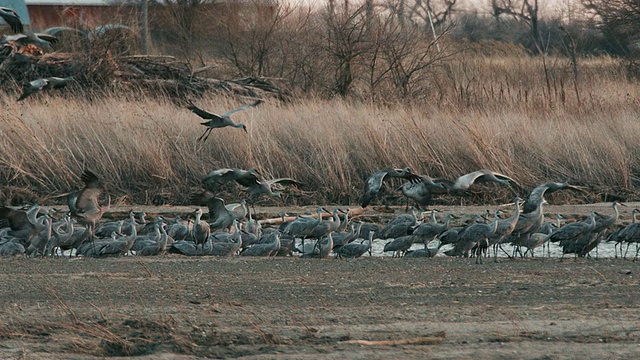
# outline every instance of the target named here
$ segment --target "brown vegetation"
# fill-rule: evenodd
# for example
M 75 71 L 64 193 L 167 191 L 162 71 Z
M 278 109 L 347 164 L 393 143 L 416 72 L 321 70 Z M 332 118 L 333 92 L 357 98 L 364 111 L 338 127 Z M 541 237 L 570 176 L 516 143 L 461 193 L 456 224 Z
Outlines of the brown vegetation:
M 5 134 L 0 145 L 0 178 L 3 183 L 19 188 L 24 187 L 48 199 L 63 194 L 78 183 L 77 177 L 86 167 L 102 175 L 113 194 L 138 203 L 148 203 L 160 193 L 176 204 L 186 203 L 190 191 L 208 171 L 221 167 L 256 167 L 266 176 L 291 176 L 305 184 L 305 192 L 287 200 L 291 203 L 331 202 L 354 203 L 363 187 L 362 178 L 379 168 L 387 166 L 409 166 L 417 172 L 450 177 L 481 168 L 490 168 L 512 176 L 528 187 L 549 180 L 562 180 L 590 186 L 597 192 L 634 193 L 638 184 L 637 174 L 639 170 L 637 140 L 640 136 L 638 86 L 626 79 L 624 69 L 614 60 L 603 58 L 581 61 L 582 81 L 578 87 L 583 101 L 578 102 L 570 83 L 572 66 L 564 59 L 547 58 L 546 67 L 550 81 L 545 80 L 542 60 L 519 57 L 476 57 L 453 61 L 433 74 L 432 88 L 414 105 L 385 105 L 340 99 L 326 100 L 311 98 L 284 105 L 274 100 L 237 117 L 249 127 L 248 135 L 234 129 L 219 129 L 205 145 L 195 141 L 202 130 L 198 119 L 187 110 L 174 105 L 172 99 L 141 97 L 133 101 L 131 95 L 113 94 L 101 99 L 89 100 L 66 97 L 65 91 L 34 96 L 23 104 L 5 96 L 0 131 Z M 241 102 L 223 97 L 199 100 L 201 106 L 211 110 L 232 108 Z M 489 197 L 494 199 L 510 195 L 500 193 Z

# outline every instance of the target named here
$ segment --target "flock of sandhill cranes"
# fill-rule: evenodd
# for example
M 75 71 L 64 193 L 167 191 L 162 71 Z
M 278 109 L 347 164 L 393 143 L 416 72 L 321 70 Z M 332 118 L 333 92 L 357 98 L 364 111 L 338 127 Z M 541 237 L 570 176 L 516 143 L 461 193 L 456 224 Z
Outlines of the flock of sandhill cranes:
M 105 185 L 93 172 L 85 171 L 81 176 L 84 186 L 80 191 L 72 190 L 68 196 L 69 211 L 47 210 L 37 205 L 16 209 L 8 207 L 0 207 L 0 255 L 108 257 L 126 255 L 148 256 L 174 253 L 189 256 L 291 256 L 298 252 L 303 257 L 328 258 L 332 253 L 341 258 L 356 258 L 372 251 L 374 241 L 385 241 L 383 252 L 400 257 L 434 257 L 445 244 L 450 248 L 443 253 L 449 256 L 474 257 L 481 263 L 492 251 L 495 259 L 500 251 L 511 257 L 533 255 L 535 249 L 557 242 L 565 255 L 586 256 L 605 239 L 615 242 L 616 254 L 626 257 L 630 244 L 636 243 L 636 259 L 640 249 L 640 225 L 635 218 L 640 210 L 634 209 L 632 224 L 607 234 L 619 218 L 618 202 L 612 202 L 612 215 L 592 213 L 586 219 L 561 226 L 559 214 L 553 222 L 545 220 L 543 209 L 546 194 L 565 189 L 583 191 L 581 187 L 563 183 L 545 183 L 532 190 L 526 200 L 514 197 L 514 209 L 510 216 L 501 218 L 502 210 L 478 214 L 471 222 L 451 227 L 455 216 L 448 213 L 440 223 L 435 210 L 424 212 L 418 209 L 426 204 L 405 189 L 421 187 L 438 195 L 445 190 L 450 194 L 460 195 L 476 182 L 495 182 L 506 185 L 520 186 L 507 176 L 487 170 L 476 171 L 451 181 L 413 174 L 409 168 L 399 169 L 383 169 L 373 174 L 365 184 L 362 206 L 368 206 L 383 185 L 385 178 L 404 178 L 407 182 L 400 187 L 406 197 L 417 201 L 409 213 L 398 216 L 384 225 L 351 221 L 350 216 L 355 212 L 336 208 L 332 212 L 318 206 L 315 216 L 299 216 L 287 219 L 282 212 L 279 227 L 267 226 L 256 220 L 250 206 L 261 195 L 278 196 L 281 185 L 301 185 L 290 178 L 264 180 L 256 169 L 221 169 L 213 171 L 203 178 L 203 189 L 192 194 L 191 203 L 208 207 L 207 220 L 199 207 L 184 217 L 167 218 L 160 216 L 148 222 L 145 213 L 130 212 L 127 219 L 104 222 L 101 217 L 110 210 L 111 201 Z M 234 182 L 246 188 L 250 203 L 244 200 L 239 203 L 227 204 L 216 195 L 221 186 Z M 511 254 L 502 248 L 507 244 L 514 245 Z M 330 213 L 330 220 L 323 219 L 322 213 Z M 409 251 L 414 244 L 420 244 L 418 249 Z
M 315 216 L 301 216 L 287 220 L 284 213 L 279 227 L 264 227 L 252 217 L 251 206 L 262 196 L 280 196 L 284 186 L 302 186 L 292 178 L 263 179 L 256 169 L 221 169 L 210 172 L 203 180 L 203 190 L 193 194 L 192 203 L 209 208 L 207 222 L 203 218 L 203 211 L 199 208 L 182 219 L 178 216 L 172 219 L 159 216 L 149 223 L 143 214 L 130 213 L 128 219 L 101 223 L 103 215 L 110 210 L 110 197 L 103 182 L 93 172 L 87 171 L 80 175 L 85 187 L 68 195 L 69 211 L 55 221 L 56 212 L 36 205 L 21 209 L 0 207 L 0 255 L 18 255 L 39 256 L 71 254 L 94 257 L 117 256 L 131 254 L 142 256 L 177 253 L 189 256 L 207 255 L 226 256 L 265 256 L 288 255 L 298 252 L 304 257 L 328 258 L 332 252 L 338 257 L 356 258 L 371 252 L 375 239 L 387 240 L 383 250 L 396 256 L 433 257 L 442 246 L 450 244 L 451 248 L 444 253 L 451 256 L 475 257 L 481 263 L 491 248 L 495 259 L 500 250 L 511 257 L 533 255 L 535 249 L 552 242 L 560 245 L 564 254 L 585 256 L 601 242 L 619 218 L 618 202 L 614 202 L 612 215 L 593 213 L 584 220 L 560 226 L 560 216 L 553 222 L 546 222 L 543 210 L 544 195 L 563 189 L 583 191 L 580 187 L 564 183 L 545 183 L 533 189 L 525 200 L 518 198 L 523 189 L 512 177 L 485 169 L 463 175 L 454 180 L 415 174 L 408 168 L 386 168 L 373 173 L 366 181 L 360 204 L 364 208 L 371 204 L 383 188 L 385 180 L 399 178 L 406 180 L 397 190 L 416 204 L 410 213 L 398 217 L 383 225 L 349 221 L 349 211 L 335 209 L 331 212 L 319 206 Z M 478 214 L 471 223 L 455 227 L 450 226 L 453 215 L 449 214 L 440 224 L 433 209 L 430 217 L 423 218 L 421 211 L 430 205 L 434 195 L 465 195 L 473 184 L 491 182 L 507 186 L 515 195 L 513 213 L 502 219 L 500 209 L 492 214 Z M 246 126 L 231 119 L 231 114 L 260 105 L 263 100 L 258 100 L 219 115 L 208 112 L 188 101 L 187 108 L 204 120 L 205 132 L 196 140 L 206 141 L 214 129 L 228 126 L 247 130 Z M 0 37 L 0 45 L 33 43 L 43 47 L 56 40 L 41 34 L 22 34 L 24 28 L 17 13 L 13 9 L 0 7 L 0 15 L 17 35 Z M 625 257 L 631 243 L 636 243 L 636 260 L 640 247 L 640 225 L 635 218 L 639 210 L 633 209 L 632 224 L 609 234 L 608 239 L 620 247 L 621 256 Z M 75 79 L 51 77 L 32 81 L 26 85 L 19 101 L 41 90 L 63 87 Z M 233 182 L 245 188 L 248 201 L 231 204 L 216 196 L 221 186 Z M 513 244 L 513 251 L 510 255 L 501 247 L 506 244 Z M 409 251 L 414 244 L 425 245 L 421 249 Z M 332 215 L 330 221 L 322 218 L 324 211 Z M 436 239 L 437 247 L 428 247 Z M 622 255 L 622 243 L 628 244 Z

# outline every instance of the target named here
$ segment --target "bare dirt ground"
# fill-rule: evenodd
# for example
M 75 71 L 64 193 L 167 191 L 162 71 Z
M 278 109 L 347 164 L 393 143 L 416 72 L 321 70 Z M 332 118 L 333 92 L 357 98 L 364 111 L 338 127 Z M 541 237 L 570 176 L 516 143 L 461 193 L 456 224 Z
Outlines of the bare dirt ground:
M 210 258 L 187 258 L 173 255 L 153 258 L 69 259 L 0 258 L 0 358 L 51 359 L 69 358 L 80 359 L 132 356 L 147 359 L 236 358 L 261 359 L 286 358 L 297 359 L 373 359 L 410 358 L 423 359 L 498 358 L 513 359 L 601 358 L 640 359 L 639 265 L 629 260 L 613 259 L 515 259 L 476 265 L 473 259 L 437 258 L 393 259 L 389 257 L 365 257 L 353 260 Z M 565 213 L 587 214 L 591 208 L 563 209 Z M 424 344 L 393 344 L 403 340 L 413 340 Z M 608 205 L 603 203 L 598 210 L 606 213 Z M 356 340 L 375 341 L 367 346 Z M 466 207 L 462 212 L 478 210 Z

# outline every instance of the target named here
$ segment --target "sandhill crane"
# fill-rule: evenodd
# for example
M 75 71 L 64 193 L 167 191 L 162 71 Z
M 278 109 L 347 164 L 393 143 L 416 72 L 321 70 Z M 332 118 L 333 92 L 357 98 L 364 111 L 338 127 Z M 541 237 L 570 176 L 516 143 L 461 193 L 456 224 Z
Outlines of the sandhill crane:
M 325 220 L 320 222 L 308 235 L 307 238 L 319 239 L 327 235 L 332 232 L 338 231 L 341 224 L 341 220 L 337 212 L 342 211 L 337 208 L 335 208 L 332 214 L 332 221 Z
M 241 185 L 247 187 L 259 180 L 260 173 L 254 168 L 250 168 L 246 170 L 235 168 L 223 168 L 208 172 L 210 173 L 201 180 L 204 187 L 211 191 L 217 191 L 219 186 L 231 181 L 236 181 Z
M 194 213 L 195 219 L 190 238 L 197 245 L 202 245 L 201 250 L 204 250 L 204 244 L 209 237 L 211 233 L 211 229 L 210 224 L 201 219 L 203 213 L 201 208 L 197 208 Z
M 489 238 L 494 234 L 498 226 L 499 216 L 498 218 L 499 210 L 495 212 L 494 221 L 488 224 L 480 223 L 475 223 L 469 226 L 460 236 L 458 243 L 463 246 L 462 253 L 466 253 L 476 246 L 480 250 L 482 247 L 481 242 L 488 243 Z M 476 263 L 482 263 L 482 255 L 478 250 L 476 253 Z
M 209 208 L 209 216 L 208 220 L 211 230 L 228 229 L 233 225 L 234 220 L 236 220 L 238 215 L 244 217 L 244 209 L 242 209 L 242 213 L 235 213 L 226 206 L 224 200 L 221 198 L 217 197 L 209 191 L 203 190 L 192 194 L 191 199 L 192 204 L 205 205 Z M 237 204 L 237 206 L 242 206 L 242 204 Z
M 61 224 L 54 228 L 52 228 L 52 239 L 47 246 L 46 254 L 53 255 L 57 255 L 56 247 L 60 249 L 60 254 L 64 257 L 64 248 L 71 248 L 73 245 L 73 243 L 70 244 L 75 231 L 71 218 L 67 215 L 65 215 L 63 224 Z M 61 230 L 63 226 L 66 226 L 66 231 L 64 232 Z
M 578 249 L 579 251 L 578 256 L 586 256 L 591 250 L 596 249 L 596 259 L 598 256 L 598 246 L 602 240 L 606 232 L 611 226 L 615 224 L 619 217 L 619 211 L 618 206 L 628 206 L 623 203 L 616 201 L 612 201 L 613 214 L 609 216 L 597 213 L 595 218 L 596 224 L 592 232 L 596 235 L 593 240 L 588 242 L 584 247 Z
M 555 221 L 554 222 L 548 221 L 543 222 L 539 229 L 536 230 L 536 234 L 537 233 L 547 234 L 561 227 L 561 219 L 563 219 L 562 215 L 557 212 L 554 217 Z M 544 242 L 542 245 L 543 257 L 544 255 L 545 246 L 547 249 L 547 254 L 550 258 L 550 247 L 548 242 Z
M 640 209 L 636 208 L 632 210 L 631 218 L 632 216 L 631 224 L 620 228 L 615 231 L 609 235 L 606 241 L 609 242 L 614 241 L 615 243 L 614 248 L 615 252 L 615 256 L 617 259 L 618 253 L 617 249 L 620 244 L 620 257 L 623 257 L 622 244 L 626 239 L 627 231 L 636 227 L 636 214 L 640 212 Z
M 304 247 L 304 241 L 315 228 L 317 226 L 322 222 L 322 212 L 325 211 L 322 207 L 318 207 L 316 212 L 317 216 L 316 218 L 302 217 L 298 217 L 289 223 L 283 231 L 283 235 L 289 235 L 295 238 L 301 238 L 303 247 Z
M 307 257 L 324 259 L 329 257 L 330 252 L 331 252 L 334 246 L 333 238 L 333 234 L 331 231 L 327 236 L 317 240 L 316 244 L 310 249 L 303 249 L 303 253 L 302 257 L 305 258 Z
M 25 211 L 12 209 L 8 207 L 0 207 L 0 228 L 7 227 L 11 228 L 11 235 L 20 238 L 27 238 L 35 231 L 37 222 L 37 216 L 43 210 L 38 204 L 34 204 Z
M 631 243 L 636 243 L 636 254 L 634 258 L 634 262 L 637 259 L 640 248 L 637 244 L 640 244 L 640 222 L 635 221 L 635 216 L 633 216 L 634 222 L 626 227 L 622 234 L 623 240 L 621 241 L 627 242 L 627 246 L 623 258 L 626 258 L 627 253 Z
M 179 254 L 187 256 L 195 256 L 202 255 L 202 251 L 196 246 L 194 242 L 186 240 L 181 240 L 183 241 L 178 241 L 174 242 L 171 246 L 167 248 L 167 252 Z
M 393 257 L 400 257 L 405 255 L 408 250 L 416 240 L 416 236 L 412 235 L 407 235 L 396 238 L 388 243 L 384 246 L 383 252 L 387 252 L 392 251 L 393 253 Z
M 153 226 L 154 230 L 153 234 L 145 234 L 139 235 L 135 237 L 134 242 L 131 248 L 132 251 L 139 251 L 145 247 L 154 245 L 158 244 L 162 235 L 162 230 L 161 232 L 163 222 L 161 221 L 159 222 L 155 222 Z
M 440 182 L 434 182 L 432 178 L 424 175 L 417 175 L 417 179 L 415 178 L 411 181 L 406 182 L 398 188 L 406 198 L 414 200 L 418 208 L 425 208 L 430 205 L 433 193 L 439 193 L 446 192 L 447 188 Z
M 419 182 L 420 178 L 416 175 L 412 173 L 410 168 L 407 167 L 402 169 L 398 168 L 386 168 L 377 171 L 368 178 L 365 183 L 365 191 L 361 198 L 361 205 L 363 208 L 369 205 L 372 200 L 379 192 L 383 184 L 383 181 L 387 178 L 403 178 L 412 181 Z
M 9 256 L 24 255 L 26 254 L 26 250 L 24 246 L 20 242 L 12 241 L 7 241 L 3 243 L 0 243 L 0 256 Z
M 262 100 L 257 100 L 250 104 L 244 105 L 236 109 L 228 111 L 220 115 L 210 113 L 197 107 L 190 101 L 187 108 L 206 121 L 200 124 L 207 127 L 206 131 L 196 140 L 205 142 L 207 140 L 212 130 L 216 128 L 220 128 L 229 126 L 243 129 L 246 133 L 248 128 L 243 124 L 234 122 L 230 117 L 234 113 L 254 107 L 262 103 Z
M 6 7 L 0 7 L 0 16 L 9 26 L 14 33 L 19 34 L 24 32 L 24 27 L 18 14 L 14 9 Z
M 101 219 L 104 213 L 110 209 L 111 201 L 110 195 L 107 194 L 107 205 L 103 206 L 99 204 L 99 200 L 102 194 L 106 192 L 105 184 L 93 173 L 86 169 L 81 176 L 81 180 L 84 182 L 85 186 L 78 194 L 75 189 L 68 197 L 68 203 L 71 215 L 80 223 L 87 226 L 92 240 L 96 233 L 94 233 L 96 222 Z
M 260 243 L 244 249 L 240 254 L 240 256 L 271 256 L 276 254 L 280 248 L 280 236 L 277 232 L 275 236 L 275 241 L 271 243 Z
M 148 245 L 136 252 L 136 256 L 153 256 L 160 255 L 164 253 L 166 249 L 168 239 L 168 235 L 161 223 L 158 227 L 161 233 L 155 244 Z
M 380 237 L 379 235 L 383 228 L 380 224 L 372 223 L 365 223 L 363 222 L 359 224 L 358 232 L 358 236 L 361 234 L 367 234 L 371 231 L 375 232 L 374 233 L 374 237 L 376 238 Z
M 30 237 L 28 246 L 26 249 L 26 253 L 28 256 L 45 255 L 46 249 L 46 245 L 51 241 L 52 231 L 52 218 L 48 215 L 41 216 L 42 220 L 38 222 L 36 232 Z
M 501 245 L 503 239 L 511 234 L 515 228 L 519 220 L 520 212 L 520 201 L 523 200 L 518 197 L 514 198 L 515 210 L 511 217 L 503 220 L 499 220 L 497 228 L 493 235 L 489 239 L 488 246 L 493 246 L 494 254 L 494 261 L 498 262 L 497 261 L 497 253 L 498 249 Z
M 451 181 L 444 178 L 439 178 L 433 179 L 434 182 L 443 184 L 447 188 L 447 192 L 454 195 L 464 195 L 469 188 L 476 183 L 495 182 L 500 184 L 507 185 L 512 192 L 517 195 L 516 191 L 510 186 L 513 184 L 520 188 L 520 186 L 515 180 L 508 176 L 500 173 L 485 169 L 481 169 L 458 177 L 455 181 Z
M 415 237 L 414 240 L 416 241 L 423 242 L 426 250 L 428 243 L 446 231 L 448 228 L 450 221 L 455 215 L 448 214 L 445 219 L 445 223 L 439 224 L 436 222 L 432 222 L 424 223 L 418 226 L 413 229 L 412 233 Z
M 168 236 L 176 240 L 186 240 L 191 230 L 192 223 L 192 219 L 188 219 L 184 223 L 178 215 L 175 220 L 175 223 L 171 225 L 168 232 Z
M 373 241 L 373 237 L 374 233 L 369 231 L 369 236 L 366 244 L 362 243 L 358 243 L 352 242 L 348 244 L 342 246 L 334 250 L 337 257 L 344 258 L 357 258 L 365 254 L 366 252 L 371 250 Z
M 20 101 L 42 90 L 55 89 L 61 88 L 65 87 L 68 83 L 75 79 L 72 77 L 67 77 L 63 78 L 57 77 L 49 77 L 33 80 L 23 86 L 23 92 L 17 101 Z
M 6 206 L 0 206 L 0 228 L 9 227 L 13 230 L 20 230 L 26 227 L 31 227 L 33 222 L 28 219 L 37 217 L 36 214 L 40 212 L 41 208 L 38 204 L 34 204 L 25 210 L 25 208 L 15 210 Z
M 124 220 L 120 220 L 118 221 L 114 221 L 105 223 L 97 227 L 95 231 L 95 235 L 98 236 L 104 237 L 109 236 L 112 232 L 121 233 L 122 231 L 122 227 L 124 223 Z
M 249 233 L 252 234 L 256 234 L 256 236 L 260 230 L 261 232 L 262 226 L 259 221 L 253 219 L 253 215 L 255 212 L 255 210 L 252 214 L 251 209 L 247 208 L 248 214 L 248 218 L 246 223 L 244 226 L 244 230 Z
M 571 185 L 567 183 L 547 182 L 549 183 L 542 184 L 533 189 L 527 199 L 522 209 L 522 213 L 527 213 L 534 212 L 537 208 L 540 203 L 544 201 L 544 195 L 552 193 L 556 191 L 568 189 L 583 192 L 585 192 L 585 188 L 583 187 Z
M 391 220 L 380 230 L 376 234 L 378 238 L 385 239 L 401 237 L 409 234 L 411 229 L 416 226 L 418 220 L 417 213 L 416 209 L 412 207 L 410 214 L 404 214 L 397 217 Z M 364 228 L 365 224 L 364 223 L 362 231 L 367 234 L 366 230 L 372 230 Z
M 138 227 L 137 231 L 139 235 L 148 235 L 153 234 L 157 231 L 156 230 L 155 226 L 158 224 L 166 224 L 163 217 L 161 216 L 156 216 L 156 217 L 153 222 L 149 222 L 145 224 L 145 226 L 140 229 Z
M 596 215 L 593 211 L 585 221 L 581 221 L 568 224 L 557 230 L 550 236 L 549 241 L 552 242 L 559 242 L 562 247 L 568 246 L 570 244 L 574 245 L 582 237 L 592 232 L 596 225 L 595 219 Z M 565 254 L 563 250 L 562 260 Z
M 527 250 L 523 254 L 524 257 L 529 252 L 533 258 L 534 254 L 534 250 L 539 247 L 548 242 L 554 230 L 551 228 L 547 228 L 546 232 L 537 232 L 532 234 L 527 239 L 523 240 L 520 244 L 521 247 L 525 247 Z M 544 256 L 544 249 L 543 251 L 543 258 Z
M 135 238 L 131 237 L 126 237 L 119 239 L 116 238 L 116 233 L 114 232 L 111 236 L 111 240 L 100 246 L 98 248 L 95 252 L 94 257 L 107 257 L 125 255 L 130 251 L 134 243 Z
M 279 191 L 273 191 L 273 187 L 276 186 L 280 187 L 285 186 L 291 186 L 300 187 L 301 183 L 291 178 L 278 178 L 274 179 L 262 180 L 257 180 L 249 185 L 246 190 L 248 197 L 252 204 L 256 202 L 262 195 L 274 196 L 281 197 L 283 192 Z
M 428 257 L 426 258 L 434 257 L 439 251 L 441 247 L 441 244 L 436 247 L 424 249 L 422 248 L 406 252 L 403 257 L 406 258 L 423 258 Z
M 511 234 L 504 239 L 503 242 L 515 245 L 513 253 L 513 257 L 518 252 L 523 255 L 519 248 L 521 243 L 527 240 L 530 235 L 537 232 L 544 222 L 544 218 L 543 205 L 547 203 L 544 199 L 538 203 L 535 211 L 528 213 L 520 213 L 518 220 Z
M 36 33 L 30 32 L 26 34 L 20 34 L 5 36 L 0 37 L 0 45 L 12 43 L 17 44 L 20 46 L 35 45 L 42 49 L 43 51 L 50 50 L 52 44 L 58 43 L 58 38 L 53 35 L 45 33 Z
M 213 242 L 209 255 L 226 257 L 234 255 L 235 253 L 243 247 L 244 242 L 242 238 L 242 234 L 238 227 L 237 221 L 234 225 L 235 231 L 231 236 L 230 239 L 233 242 Z
M 348 232 L 333 233 L 332 237 L 333 241 L 333 247 L 342 246 L 350 242 L 359 236 L 360 230 L 362 226 L 362 223 L 358 223 L 357 227 L 352 222 L 349 227 L 350 227 L 350 231 Z

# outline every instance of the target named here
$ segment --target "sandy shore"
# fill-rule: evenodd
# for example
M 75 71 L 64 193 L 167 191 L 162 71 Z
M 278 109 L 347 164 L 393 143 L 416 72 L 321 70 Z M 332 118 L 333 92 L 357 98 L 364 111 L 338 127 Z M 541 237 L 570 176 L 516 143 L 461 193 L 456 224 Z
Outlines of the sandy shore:
M 147 359 L 243 357 L 253 359 L 348 358 L 352 359 L 429 358 L 448 359 L 473 358 L 640 358 L 640 314 L 637 310 L 640 267 L 629 260 L 602 259 L 596 260 L 519 259 L 476 265 L 472 259 L 439 258 L 425 259 L 362 258 L 353 260 L 209 258 L 185 258 L 176 255 L 153 258 L 71 259 L 0 258 L 0 304 L 0 358 L 53 359 L 135 355 Z M 375 341 L 366 346 L 357 340 Z M 428 344 L 397 344 L 414 341 Z

